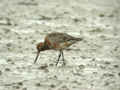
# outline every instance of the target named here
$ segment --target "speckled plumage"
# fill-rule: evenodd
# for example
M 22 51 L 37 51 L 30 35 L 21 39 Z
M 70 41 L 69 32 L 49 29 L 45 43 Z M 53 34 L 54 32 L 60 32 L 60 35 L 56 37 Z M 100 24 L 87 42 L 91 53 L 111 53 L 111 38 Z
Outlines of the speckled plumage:
M 55 32 L 48 34 L 45 38 L 45 43 L 44 41 L 45 45 L 47 45 L 49 48 L 54 49 L 64 49 L 77 42 L 77 41 L 81 41 L 83 39 L 81 38 L 77 38 L 69 35 L 65 33 L 62 33 Z M 49 43 L 48 44 L 48 42 L 49 42 Z

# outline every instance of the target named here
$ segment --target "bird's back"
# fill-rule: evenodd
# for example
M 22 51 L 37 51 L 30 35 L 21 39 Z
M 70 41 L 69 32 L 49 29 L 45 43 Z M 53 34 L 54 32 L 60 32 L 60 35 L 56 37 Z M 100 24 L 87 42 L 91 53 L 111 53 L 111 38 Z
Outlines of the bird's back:
M 49 34 L 48 34 L 45 39 L 45 43 L 46 42 L 51 45 L 51 48 L 55 48 L 55 47 L 60 49 L 61 48 L 65 48 L 71 45 L 77 41 L 80 41 L 82 39 L 80 38 L 76 38 L 65 33 L 54 32 Z

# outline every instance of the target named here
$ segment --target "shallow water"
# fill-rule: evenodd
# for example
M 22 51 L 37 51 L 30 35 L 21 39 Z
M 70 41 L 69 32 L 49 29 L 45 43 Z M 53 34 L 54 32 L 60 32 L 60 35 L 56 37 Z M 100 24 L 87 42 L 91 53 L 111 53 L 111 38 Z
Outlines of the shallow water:
M 48 1 L 40 0 L 26 0 L 28 1 L 20 0 L 1 0 L 0 7 L 0 90 L 61 90 L 120 90 L 120 42 L 120 25 L 119 27 L 120 21 L 120 13 L 119 8 L 120 2 L 117 0 L 90 0 L 92 1 L 84 0 L 46 0 Z M 82 37 L 84 40 L 75 44 L 71 46 L 69 50 L 65 50 L 64 52 L 66 64 L 65 66 L 62 66 L 62 61 L 60 61 L 59 65 L 55 67 L 57 56 L 59 52 L 57 51 L 46 51 L 41 53 L 39 59 L 36 64 L 33 64 L 36 54 L 36 44 L 41 41 L 43 41 L 46 34 L 51 32 L 64 32 L 76 37 Z

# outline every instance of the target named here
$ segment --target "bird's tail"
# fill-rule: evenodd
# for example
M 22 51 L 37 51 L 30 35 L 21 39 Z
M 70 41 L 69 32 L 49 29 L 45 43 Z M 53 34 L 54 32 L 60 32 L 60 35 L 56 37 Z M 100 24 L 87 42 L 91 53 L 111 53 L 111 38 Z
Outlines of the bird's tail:
M 82 38 L 76 38 L 77 41 L 82 41 L 84 39 Z

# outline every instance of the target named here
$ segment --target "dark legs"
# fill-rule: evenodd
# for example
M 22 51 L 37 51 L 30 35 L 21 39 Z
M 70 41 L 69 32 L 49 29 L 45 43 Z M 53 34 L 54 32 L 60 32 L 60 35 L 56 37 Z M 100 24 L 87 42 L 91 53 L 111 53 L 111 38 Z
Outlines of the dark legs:
M 56 65 L 56 67 L 58 63 L 61 56 L 61 51 L 60 49 L 60 53 L 57 60 Z
M 61 51 L 62 55 L 63 65 L 65 65 L 65 63 L 63 51 Z
M 64 59 L 64 55 L 62 50 L 60 50 L 60 53 L 58 57 L 56 65 L 57 65 L 60 59 L 61 55 L 62 55 L 63 64 L 65 64 Z

